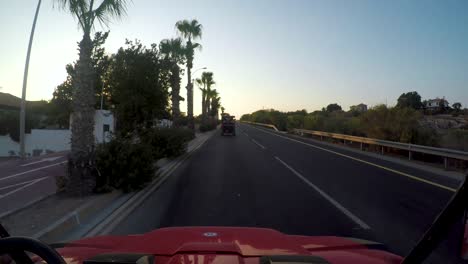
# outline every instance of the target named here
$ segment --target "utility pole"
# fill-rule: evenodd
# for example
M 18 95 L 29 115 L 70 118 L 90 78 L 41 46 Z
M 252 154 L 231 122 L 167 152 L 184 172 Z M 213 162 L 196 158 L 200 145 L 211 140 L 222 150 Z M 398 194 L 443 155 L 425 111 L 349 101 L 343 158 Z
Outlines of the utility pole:
M 28 73 L 29 64 L 30 56 L 32 45 L 35 29 L 37 19 L 41 3 L 41 0 L 39 0 L 38 3 L 35 14 L 31 31 L 28 48 L 25 67 L 23 80 L 22 95 L 21 105 L 20 112 L 20 154 L 21 158 L 25 158 L 25 116 L 26 96 L 26 92 Z

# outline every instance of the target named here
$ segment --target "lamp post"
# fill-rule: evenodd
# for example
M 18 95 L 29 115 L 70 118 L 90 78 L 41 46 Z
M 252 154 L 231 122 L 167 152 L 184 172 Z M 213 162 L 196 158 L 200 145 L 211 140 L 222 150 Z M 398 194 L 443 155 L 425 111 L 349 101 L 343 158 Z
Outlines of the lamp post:
M 199 68 L 195 70 L 192 74 L 192 76 L 195 76 L 195 74 L 197 71 L 207 69 L 207 67 L 201 67 L 203 68 Z M 194 81 L 194 79 L 192 79 L 192 84 Z
M 20 154 L 21 158 L 25 158 L 25 120 L 26 92 L 28 72 L 30 56 L 32 45 L 35 29 L 37 19 L 41 3 L 41 0 L 38 0 L 38 2 L 35 14 L 31 31 L 30 36 L 27 54 L 24 72 L 22 92 L 22 96 L 20 112 Z

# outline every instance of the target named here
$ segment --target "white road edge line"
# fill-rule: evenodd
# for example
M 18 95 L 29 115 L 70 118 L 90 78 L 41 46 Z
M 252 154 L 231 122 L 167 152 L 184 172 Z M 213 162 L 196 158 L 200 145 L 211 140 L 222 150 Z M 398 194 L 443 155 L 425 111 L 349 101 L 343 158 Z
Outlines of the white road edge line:
M 0 190 L 2 190 L 18 186 L 23 185 L 30 183 L 34 181 L 36 181 L 36 179 L 31 180 L 27 181 L 14 184 L 6 186 L 1 187 Z M 0 195 L 1 197 L 1 193 Z
M 252 138 L 251 141 L 263 149 L 266 149 L 266 147 L 262 145 Z
M 33 169 L 23 172 L 11 175 L 1 178 L 0 177 L 0 181 L 16 177 L 32 172 L 55 166 L 67 163 L 69 161 L 65 161 L 61 162 L 45 166 Z
M 321 195 L 338 209 L 347 216 L 353 221 L 357 224 L 363 229 L 370 229 L 370 226 L 368 225 L 363 221 L 348 210 L 335 200 L 316 186 L 287 164 L 278 157 L 276 155 L 275 158 L 277 160 L 292 172 L 298 177 L 311 187 L 317 192 Z
M 0 199 L 4 198 L 19 191 L 24 189 L 37 183 L 38 182 L 39 182 L 49 177 L 43 177 L 38 179 L 37 179 L 30 183 L 19 188 L 9 192 L 3 195 L 0 195 Z
M 325 151 L 331 153 L 363 163 L 372 166 L 397 174 L 404 176 L 411 179 L 431 185 L 452 192 L 456 192 L 456 189 L 428 180 L 415 176 L 393 169 L 364 160 L 347 155 L 334 151 L 328 149 L 304 142 L 287 137 L 266 131 L 258 128 L 252 127 L 253 128 L 261 131 L 265 133 L 270 134 L 282 138 L 298 143 L 311 147 Z
M 58 157 L 54 157 L 44 158 L 40 160 L 24 164 L 20 165 L 21 167 L 28 166 L 39 163 L 45 162 L 52 161 L 62 158 L 64 156 L 56 156 Z

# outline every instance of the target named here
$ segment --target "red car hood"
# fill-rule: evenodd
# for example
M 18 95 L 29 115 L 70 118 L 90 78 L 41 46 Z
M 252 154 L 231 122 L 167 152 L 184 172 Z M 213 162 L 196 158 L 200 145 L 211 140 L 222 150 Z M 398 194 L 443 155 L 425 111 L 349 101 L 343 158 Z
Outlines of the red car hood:
M 326 236 L 314 237 L 287 235 L 271 229 L 257 228 L 211 227 L 184 227 L 180 228 L 164 228 L 140 235 L 116 236 L 106 236 L 87 238 L 69 243 L 58 250 L 64 257 L 68 263 L 78 263 L 95 258 L 115 262 L 126 253 L 139 253 L 143 255 L 154 256 L 156 263 L 201 263 L 205 264 L 214 263 L 259 263 L 259 258 L 263 256 L 290 256 L 295 255 L 304 256 L 303 260 L 309 263 L 400 263 L 402 259 L 400 257 L 384 251 L 371 248 L 376 245 L 362 240 Z

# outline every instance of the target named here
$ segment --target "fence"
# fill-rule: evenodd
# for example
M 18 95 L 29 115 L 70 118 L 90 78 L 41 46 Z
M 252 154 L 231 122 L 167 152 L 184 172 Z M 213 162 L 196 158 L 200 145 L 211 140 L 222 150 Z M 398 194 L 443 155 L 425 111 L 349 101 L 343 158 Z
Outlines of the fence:
M 444 161 L 444 167 L 448 169 L 448 158 L 450 158 L 464 161 L 468 161 L 468 152 L 460 151 L 451 149 L 431 147 L 427 146 L 412 144 L 389 141 L 363 137 L 353 136 L 341 134 L 319 131 L 308 130 L 302 129 L 293 129 L 292 132 L 301 135 L 307 134 L 309 135 L 320 136 L 321 139 L 326 138 L 340 139 L 344 141 L 360 143 L 360 149 L 363 150 L 364 144 L 380 146 L 382 154 L 384 154 L 384 147 L 390 147 L 390 148 L 408 151 L 408 159 L 412 160 L 413 153 L 422 153 L 437 156 L 443 157 Z M 251 122 L 247 122 L 243 121 L 245 123 L 267 127 L 278 131 L 274 125 Z

